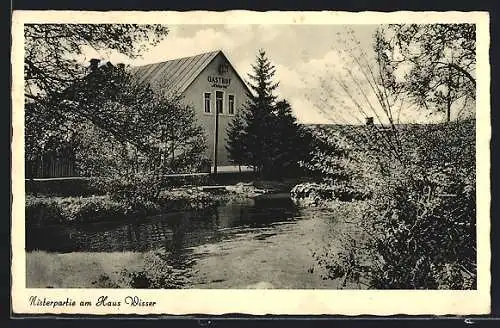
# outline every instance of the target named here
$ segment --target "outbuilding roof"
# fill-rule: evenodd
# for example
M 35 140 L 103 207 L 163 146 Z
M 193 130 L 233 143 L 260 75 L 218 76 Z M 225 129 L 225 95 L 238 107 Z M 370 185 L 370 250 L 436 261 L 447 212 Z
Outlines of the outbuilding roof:
M 158 88 L 167 92 L 178 93 L 183 93 L 196 78 L 212 61 L 219 53 L 227 59 L 221 50 L 220 50 L 200 54 L 193 56 L 170 60 L 163 62 L 134 67 L 131 68 L 132 75 L 135 75 L 139 83 L 148 83 L 154 88 Z M 242 83 L 246 86 L 242 79 Z

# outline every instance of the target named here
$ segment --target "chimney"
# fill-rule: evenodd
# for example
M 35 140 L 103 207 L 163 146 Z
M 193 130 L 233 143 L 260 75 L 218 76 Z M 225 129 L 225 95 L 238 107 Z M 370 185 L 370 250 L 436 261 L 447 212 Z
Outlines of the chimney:
M 374 125 L 374 121 L 373 117 L 366 117 L 366 125 L 370 126 L 373 125 Z
M 90 60 L 90 64 L 89 69 L 91 71 L 96 71 L 98 67 L 98 64 L 101 62 L 99 61 L 101 60 L 94 58 Z

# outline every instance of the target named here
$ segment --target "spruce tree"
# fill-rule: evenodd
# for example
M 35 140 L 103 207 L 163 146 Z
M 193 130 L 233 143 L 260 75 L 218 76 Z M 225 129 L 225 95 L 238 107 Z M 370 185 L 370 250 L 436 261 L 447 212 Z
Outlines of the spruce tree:
M 298 166 L 298 162 L 302 159 L 303 151 L 300 128 L 293 114 L 289 103 L 285 100 L 277 101 L 277 97 L 274 93 L 280 83 L 273 81 L 275 73 L 275 68 L 267 57 L 265 51 L 260 50 L 257 56 L 256 64 L 252 65 L 253 73 L 249 75 L 249 86 L 252 92 L 248 94 L 248 101 L 242 112 L 235 117 L 228 130 L 228 150 L 230 159 L 237 164 L 250 165 L 264 177 L 283 175 L 287 169 Z
M 298 166 L 298 162 L 302 159 L 304 147 L 302 145 L 304 141 L 300 132 L 300 128 L 292 111 L 290 104 L 286 100 L 278 101 L 275 107 L 275 114 L 273 126 L 274 138 L 273 137 L 274 152 L 270 154 L 273 163 L 275 163 L 272 171 L 278 172 L 283 169 L 289 170 Z
M 272 143 L 271 133 L 272 129 L 274 105 L 277 97 L 273 94 L 280 83 L 272 81 L 275 74 L 275 67 L 271 63 L 267 57 L 265 51 L 261 49 L 257 55 L 256 64 L 252 66 L 253 74 L 248 74 L 250 89 L 254 92 L 248 95 L 249 99 L 244 115 L 247 125 L 245 142 L 247 150 L 247 159 L 261 174 L 265 168 L 269 166 L 270 160 L 268 156 Z

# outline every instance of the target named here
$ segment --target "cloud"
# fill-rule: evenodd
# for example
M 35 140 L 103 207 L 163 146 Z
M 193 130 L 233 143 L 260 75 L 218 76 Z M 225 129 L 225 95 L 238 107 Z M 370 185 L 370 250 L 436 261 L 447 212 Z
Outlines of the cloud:
M 298 122 L 305 124 L 321 123 L 325 123 L 329 122 L 329 118 L 322 114 L 312 102 L 300 96 L 293 97 L 287 98 L 291 105 L 293 110 L 293 112 L 296 117 Z
M 194 36 L 190 37 L 176 37 L 175 29 L 173 29 L 170 35 L 147 53 L 142 59 L 134 61 L 134 65 L 140 65 L 157 62 L 194 55 L 204 52 L 213 51 L 218 49 L 231 48 L 232 44 L 231 39 L 226 33 L 210 28 L 206 28 L 196 32 Z
M 354 123 L 362 121 L 371 111 L 370 104 L 381 114 L 380 105 L 366 78 L 348 52 L 344 51 L 350 44 L 341 41 L 345 28 L 341 26 L 313 25 L 246 25 L 241 24 L 221 25 L 183 25 L 171 26 L 169 35 L 155 47 L 150 49 L 139 59 L 131 60 L 122 55 L 114 53 L 99 54 L 88 48 L 82 60 L 86 62 L 92 58 L 99 58 L 134 65 L 141 65 L 194 55 L 204 52 L 222 49 L 244 80 L 248 79 L 247 74 L 252 72 L 251 65 L 255 63 L 257 52 L 261 48 L 265 50 L 269 58 L 276 68 L 276 80 L 281 83 L 277 91 L 279 97 L 286 99 L 290 102 L 299 121 L 308 123 L 347 122 Z M 355 26 L 361 42 L 356 48 L 364 50 L 369 56 L 373 51 L 371 47 L 371 38 L 375 26 Z M 349 96 L 337 81 L 339 77 L 349 85 Z M 410 118 L 412 113 L 404 114 L 402 118 Z M 353 97 L 357 101 L 359 106 L 353 103 Z
M 284 88 L 291 90 L 298 90 L 303 89 L 305 84 L 302 73 L 287 66 L 279 64 L 275 64 L 276 72 L 276 78 L 280 83 L 280 89 Z

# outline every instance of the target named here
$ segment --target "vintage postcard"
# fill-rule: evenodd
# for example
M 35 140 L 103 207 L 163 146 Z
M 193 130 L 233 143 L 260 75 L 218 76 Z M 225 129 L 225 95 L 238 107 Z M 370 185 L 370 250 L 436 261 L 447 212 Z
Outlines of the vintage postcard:
M 14 314 L 281 314 L 300 315 L 333 314 L 360 315 L 422 314 L 447 315 L 486 314 L 490 312 L 490 110 L 489 17 L 487 12 L 220 12 L 170 12 L 14 11 L 12 31 L 12 191 L 12 301 Z

